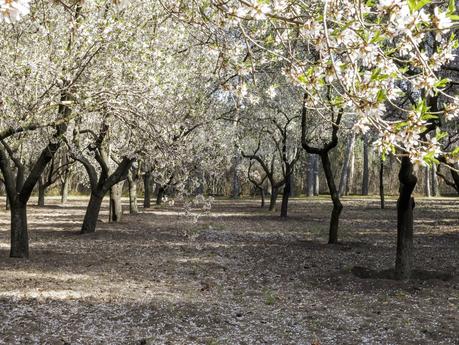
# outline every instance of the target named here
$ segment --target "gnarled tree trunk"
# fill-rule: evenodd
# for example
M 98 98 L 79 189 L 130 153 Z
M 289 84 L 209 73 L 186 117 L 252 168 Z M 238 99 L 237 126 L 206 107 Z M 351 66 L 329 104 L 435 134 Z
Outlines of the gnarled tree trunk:
M 339 219 L 343 206 L 340 200 L 338 190 L 337 190 L 329 157 L 328 152 L 321 154 L 322 164 L 326 178 L 330 193 L 331 198 L 333 203 L 333 207 L 330 222 L 329 233 L 329 237 L 328 244 L 336 244 L 338 241 L 338 237 Z
M 96 191 L 91 193 L 89 202 L 86 211 L 81 231 L 82 234 L 95 232 L 99 215 L 103 200 L 103 191 Z
M 400 189 L 399 198 L 397 202 L 397 248 L 395 268 L 395 275 L 396 279 L 409 279 L 411 274 L 413 261 L 413 240 L 414 222 L 413 211 L 415 204 L 412 194 L 417 182 L 417 178 L 413 173 L 413 166 L 409 158 L 403 156 L 399 173 Z

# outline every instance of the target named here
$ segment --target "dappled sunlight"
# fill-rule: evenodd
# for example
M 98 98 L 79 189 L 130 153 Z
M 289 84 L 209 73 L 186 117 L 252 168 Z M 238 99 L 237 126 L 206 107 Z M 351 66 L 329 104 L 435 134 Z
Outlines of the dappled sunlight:
M 126 214 L 120 223 L 99 222 L 95 234 L 79 235 L 78 230 L 85 209 L 68 207 L 65 211 L 33 208 L 30 212 L 31 259 L 27 260 L 8 259 L 9 235 L 6 231 L 0 233 L 0 310 L 8 336 L 15 337 L 17 321 L 32 325 L 26 314 L 43 321 L 49 334 L 59 334 L 70 329 L 57 327 L 60 318 L 82 331 L 71 339 L 87 339 L 97 332 L 106 340 L 119 332 L 122 339 L 135 339 L 146 334 L 158 334 L 158 329 L 177 334 L 177 324 L 186 332 L 196 332 L 205 328 L 216 329 L 251 324 L 247 331 L 255 334 L 260 327 L 281 325 L 295 332 L 303 321 L 317 332 L 335 327 L 369 327 L 365 320 L 378 315 L 378 324 L 392 327 L 395 308 L 404 308 L 406 315 L 417 315 L 420 311 L 431 318 L 430 325 L 446 325 L 454 310 L 439 302 L 452 291 L 448 283 L 433 279 L 412 290 L 412 284 L 381 280 L 366 280 L 355 277 L 352 272 L 353 266 L 363 266 L 382 271 L 393 266 L 393 248 L 396 238 L 396 223 L 390 215 L 393 211 L 360 208 L 358 204 L 346 207 L 343 214 L 339 245 L 327 245 L 329 208 L 307 202 L 297 199 L 291 206 L 289 221 L 281 221 L 276 214 L 254 208 L 254 213 L 245 210 L 249 202 L 215 201 L 213 211 L 194 222 L 188 217 L 176 217 L 181 208 L 164 208 L 152 210 L 133 216 Z M 453 272 L 450 264 L 458 254 L 454 249 L 459 233 L 454 221 L 454 215 L 447 206 L 435 207 L 436 219 L 429 219 L 430 213 L 422 213 L 416 224 L 416 265 L 421 268 L 430 267 L 440 272 Z M 0 221 L 7 225 L 8 214 L 0 215 Z M 104 220 L 107 210 L 105 205 L 100 219 Z M 125 335 L 128 328 L 135 335 Z M 17 316 L 8 318 L 6 313 Z

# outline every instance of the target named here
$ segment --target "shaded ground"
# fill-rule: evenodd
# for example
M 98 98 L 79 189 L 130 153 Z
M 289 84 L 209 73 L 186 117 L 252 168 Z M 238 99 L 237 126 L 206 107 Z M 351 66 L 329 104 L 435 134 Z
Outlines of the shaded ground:
M 8 213 L 0 213 L 0 344 L 335 344 L 459 344 L 459 285 L 457 264 L 459 257 L 459 199 L 422 200 L 416 203 L 416 269 L 443 273 L 408 282 L 400 282 L 381 278 L 363 279 L 354 275 L 357 269 L 380 271 L 392 267 L 395 254 L 395 204 L 389 200 L 387 210 L 378 209 L 378 200 L 349 198 L 344 200 L 341 228 L 341 245 L 326 245 L 328 217 L 332 205 L 325 199 L 293 200 L 288 222 L 258 208 L 258 201 L 216 201 L 211 214 L 194 223 L 187 218 L 177 216 L 177 209 L 164 207 L 133 216 L 126 215 L 120 224 L 99 223 L 98 231 L 91 235 L 78 235 L 86 200 L 75 199 L 65 206 L 58 205 L 56 200 L 47 200 L 51 205 L 42 209 L 32 207 L 29 212 L 31 236 L 31 259 L 27 261 L 8 258 Z M 100 219 L 107 218 L 105 209 Z

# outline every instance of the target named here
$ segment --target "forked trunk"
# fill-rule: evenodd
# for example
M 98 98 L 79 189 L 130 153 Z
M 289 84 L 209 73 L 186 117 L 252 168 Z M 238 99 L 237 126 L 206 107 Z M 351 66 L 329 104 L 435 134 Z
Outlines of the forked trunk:
M 96 193 L 91 193 L 90 199 L 86 211 L 81 231 L 82 234 L 95 232 L 96 227 L 103 199 L 103 194 L 98 192 L 94 192 Z
M 403 157 L 399 174 L 400 188 L 399 198 L 397 204 L 397 250 L 395 268 L 395 278 L 400 280 L 405 279 L 409 279 L 411 274 L 413 261 L 413 230 L 414 226 L 413 211 L 415 204 L 412 194 L 417 182 L 417 178 L 413 173 L 413 166 L 409 158 L 410 157 Z
M 11 207 L 10 211 L 11 217 L 11 242 L 10 257 L 19 258 L 29 258 L 28 230 L 27 223 L 27 212 L 26 205 L 19 202 L 15 202 Z
M 327 152 L 321 155 L 322 164 L 327 182 L 329 189 L 330 195 L 333 203 L 333 207 L 330 222 L 329 233 L 329 237 L 328 244 L 335 244 L 338 242 L 338 238 L 339 218 L 343 207 L 339 197 L 339 193 L 336 187 L 330 160 Z

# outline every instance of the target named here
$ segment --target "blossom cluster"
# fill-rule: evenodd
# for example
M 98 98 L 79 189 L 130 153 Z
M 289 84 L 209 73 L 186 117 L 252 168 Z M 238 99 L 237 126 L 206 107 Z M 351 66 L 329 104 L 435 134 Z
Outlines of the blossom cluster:
M 4 20 L 8 22 L 12 22 L 17 21 L 24 16 L 28 14 L 30 10 L 29 6 L 30 0 L 0 0 L 0 21 Z
M 218 7 L 228 17 L 227 24 L 235 30 L 240 30 L 244 38 L 240 45 L 248 47 L 252 73 L 274 63 L 285 65 L 284 74 L 291 79 L 293 84 L 302 87 L 307 94 L 306 105 L 308 109 L 322 113 L 343 109 L 347 117 L 353 118 L 355 129 L 364 133 L 371 129 L 380 135 L 379 143 L 385 153 L 409 154 L 413 161 L 441 153 L 439 141 L 426 140 L 423 134 L 430 119 L 442 116 L 445 121 L 455 121 L 459 115 L 458 100 L 444 90 L 449 80 L 440 76 L 440 68 L 454 60 L 458 41 L 450 33 L 456 19 L 454 1 L 447 8 L 425 1 L 383 0 L 372 2 L 358 2 L 350 0 L 322 1 L 311 1 L 306 8 L 299 2 L 274 1 L 270 2 L 253 0 L 221 3 Z M 421 115 L 416 109 L 418 103 L 426 104 L 426 98 L 440 94 L 445 100 L 445 106 L 434 114 L 428 109 Z M 251 99 L 251 91 L 245 86 L 240 91 L 240 97 Z M 400 106 L 401 100 L 407 97 L 416 101 L 412 106 Z M 268 96 L 275 97 L 274 88 L 268 88 Z M 397 113 L 398 119 L 394 121 L 392 113 L 388 121 L 388 112 Z

